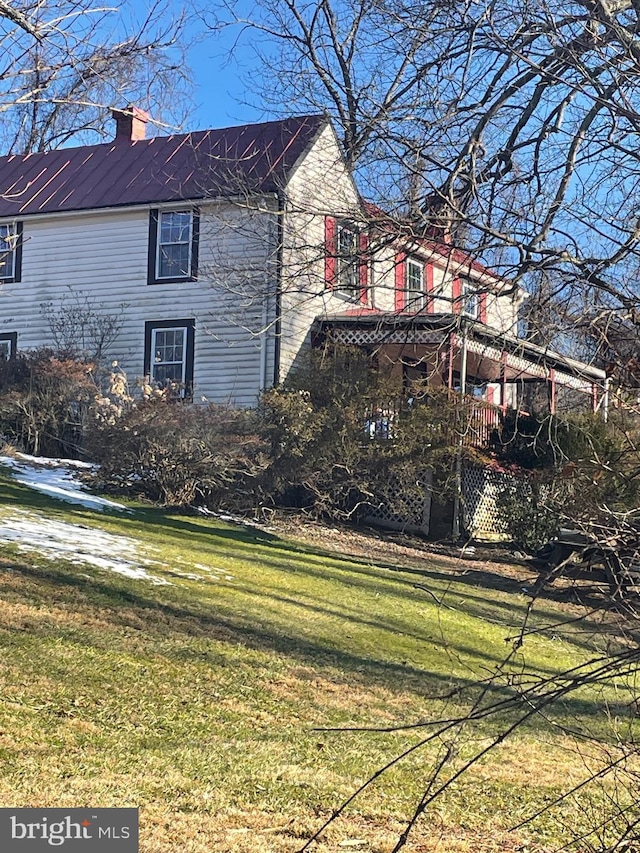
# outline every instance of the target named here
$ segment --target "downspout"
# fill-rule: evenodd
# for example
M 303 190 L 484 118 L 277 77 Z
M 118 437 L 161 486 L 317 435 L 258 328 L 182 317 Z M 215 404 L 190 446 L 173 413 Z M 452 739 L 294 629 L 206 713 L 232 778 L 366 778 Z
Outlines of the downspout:
M 266 297 L 263 301 L 261 321 L 260 359 L 259 368 L 259 373 L 260 391 L 261 393 L 267 389 L 267 354 L 268 332 L 268 293 Z
M 282 280 L 283 270 L 285 202 L 284 193 L 279 189 L 276 194 L 278 206 L 277 217 L 277 238 L 278 242 L 276 260 L 276 273 L 274 335 L 274 353 L 273 386 L 277 386 L 280 382 L 281 341 L 282 323 L 281 319 L 282 301 Z M 265 362 L 265 387 L 266 385 L 266 360 Z
M 460 522 L 462 487 L 462 460 L 464 435 L 461 430 L 459 438 L 455 466 L 455 488 L 453 514 L 452 529 L 452 537 L 457 540 L 460 536 Z M 461 368 L 460 369 L 460 394 L 461 408 L 464 407 L 467 373 L 467 356 L 468 352 L 467 341 L 467 329 L 465 324 L 462 331 Z

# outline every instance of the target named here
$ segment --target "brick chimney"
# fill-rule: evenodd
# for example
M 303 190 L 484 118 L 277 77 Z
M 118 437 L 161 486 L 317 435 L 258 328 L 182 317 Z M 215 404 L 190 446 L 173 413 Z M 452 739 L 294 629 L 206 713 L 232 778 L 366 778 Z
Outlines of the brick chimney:
M 146 125 L 150 118 L 149 113 L 133 105 L 129 105 L 125 109 L 112 111 L 112 116 L 116 122 L 116 132 L 115 139 L 119 140 L 136 141 L 146 139 Z

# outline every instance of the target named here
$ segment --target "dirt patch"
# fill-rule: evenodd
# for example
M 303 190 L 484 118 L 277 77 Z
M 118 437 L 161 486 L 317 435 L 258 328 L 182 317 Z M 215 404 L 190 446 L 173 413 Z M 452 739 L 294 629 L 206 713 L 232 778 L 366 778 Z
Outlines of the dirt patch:
M 340 554 L 368 560 L 379 565 L 393 564 L 397 567 L 403 565 L 416 568 L 435 567 L 454 573 L 476 570 L 493 570 L 513 579 L 524 581 L 535 575 L 524 556 L 502 545 L 479 544 L 461 546 L 428 542 L 418 537 L 391 531 L 381 531 L 365 527 L 356 529 L 343 525 L 334 525 L 317 522 L 300 515 L 289 515 L 280 513 L 273 516 L 268 525 L 259 525 L 262 529 Z

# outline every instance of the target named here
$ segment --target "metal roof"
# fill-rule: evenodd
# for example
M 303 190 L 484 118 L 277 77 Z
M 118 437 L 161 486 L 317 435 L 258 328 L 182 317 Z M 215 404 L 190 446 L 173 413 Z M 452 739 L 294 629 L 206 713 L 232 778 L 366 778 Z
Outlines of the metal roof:
M 284 120 L 133 141 L 119 138 L 111 143 L 54 150 L 50 152 L 0 157 L 0 218 L 66 211 L 74 211 L 139 204 L 173 202 L 242 194 L 273 192 L 284 185 L 291 169 L 325 124 L 323 116 L 303 116 Z

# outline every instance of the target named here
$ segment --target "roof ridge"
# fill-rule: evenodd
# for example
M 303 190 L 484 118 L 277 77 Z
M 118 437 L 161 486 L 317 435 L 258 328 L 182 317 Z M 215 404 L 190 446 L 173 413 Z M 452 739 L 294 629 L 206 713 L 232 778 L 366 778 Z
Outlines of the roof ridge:
M 84 145 L 53 148 L 44 151 L 21 153 L 14 153 L 0 154 L 0 160 L 7 158 L 29 158 L 45 156 L 58 152 L 73 152 L 116 145 L 143 145 L 160 140 L 168 140 L 197 135 L 220 134 L 231 131 L 239 131 L 243 129 L 262 128 L 272 125 L 283 125 L 288 122 L 295 122 L 300 124 L 312 120 L 328 120 L 322 114 L 316 113 L 258 122 L 248 122 L 222 127 L 206 128 L 150 137 L 138 140 L 132 140 L 125 138 L 115 138 L 102 142 L 92 143 Z

